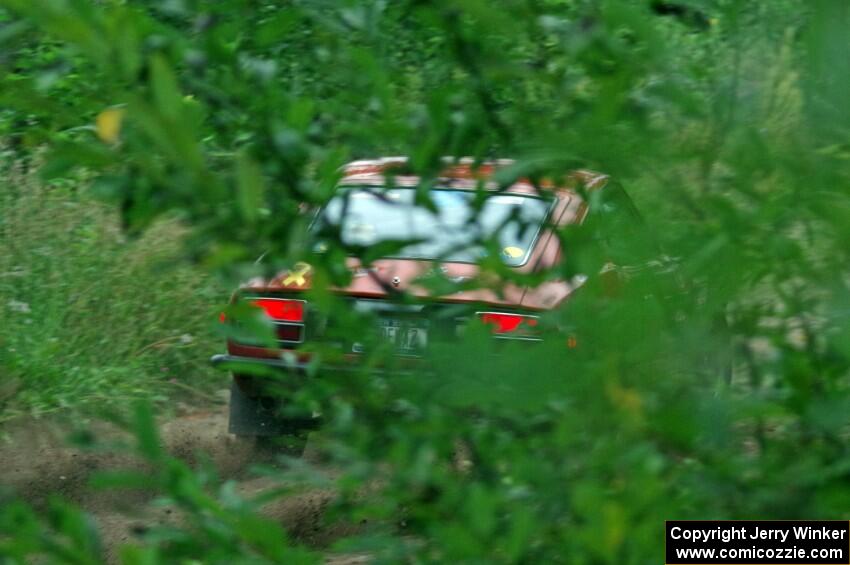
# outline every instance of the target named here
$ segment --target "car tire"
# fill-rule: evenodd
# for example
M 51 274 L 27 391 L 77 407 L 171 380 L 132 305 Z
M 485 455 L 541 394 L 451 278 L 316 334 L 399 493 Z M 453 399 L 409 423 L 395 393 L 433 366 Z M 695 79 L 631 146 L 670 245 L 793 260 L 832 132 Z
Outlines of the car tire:
M 250 443 L 255 451 L 279 453 L 294 457 L 301 456 L 305 449 L 309 432 L 311 428 L 310 423 L 302 419 L 293 419 L 283 418 L 278 415 L 278 406 L 261 397 L 248 395 L 235 382 L 231 383 L 228 430 L 232 434 L 241 442 Z

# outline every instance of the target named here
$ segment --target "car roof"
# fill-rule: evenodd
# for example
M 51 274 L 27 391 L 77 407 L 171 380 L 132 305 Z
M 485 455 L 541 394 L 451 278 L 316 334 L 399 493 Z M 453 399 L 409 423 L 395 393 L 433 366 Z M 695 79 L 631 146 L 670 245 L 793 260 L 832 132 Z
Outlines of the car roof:
M 589 189 L 601 188 L 608 180 L 607 175 L 587 170 L 576 170 L 566 173 L 561 181 L 557 183 L 545 178 L 536 185 L 528 179 L 520 178 L 507 187 L 502 186 L 492 179 L 498 171 L 514 165 L 515 161 L 511 159 L 501 159 L 485 161 L 478 161 L 469 157 L 458 158 L 444 157 L 445 168 L 441 172 L 438 178 L 441 188 L 474 190 L 481 186 L 488 190 L 502 190 L 509 193 L 538 195 L 541 189 L 557 192 L 573 192 L 580 184 Z M 361 185 L 374 186 L 384 186 L 388 175 L 392 175 L 394 187 L 413 187 L 418 185 L 420 180 L 418 176 L 411 174 L 408 157 L 383 157 L 378 159 L 353 161 L 343 167 L 343 177 L 339 184 L 345 186 Z

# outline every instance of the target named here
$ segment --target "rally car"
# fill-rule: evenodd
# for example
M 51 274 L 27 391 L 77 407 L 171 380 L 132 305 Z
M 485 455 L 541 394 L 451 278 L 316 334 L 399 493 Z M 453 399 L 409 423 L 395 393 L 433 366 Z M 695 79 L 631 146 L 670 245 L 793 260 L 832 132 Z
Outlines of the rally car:
M 588 212 L 588 194 L 603 189 L 612 196 L 607 200 L 631 211 L 635 208 L 621 187 L 604 175 L 587 171 L 572 171 L 558 182 L 515 179 L 506 182 L 496 176 L 514 163 L 508 160 L 475 163 L 470 159 L 448 160 L 437 181 L 428 189 L 429 205 L 423 205 L 416 195 L 422 179 L 408 173 L 405 158 L 386 158 L 348 163 L 335 196 L 316 213 L 310 228 L 315 254 L 327 251 L 326 235 L 350 250 L 387 249 L 368 265 L 353 255 L 346 261 L 352 275 L 348 284 L 331 290 L 348 303 L 351 312 L 367 312 L 374 325 L 369 332 L 334 334 L 335 321 L 310 304 L 313 270 L 309 262 L 300 263 L 270 280 L 253 281 L 236 291 L 231 303 L 249 304 L 261 310 L 274 329 L 276 343 L 254 344 L 249 338 L 229 337 L 226 354 L 216 355 L 212 360 L 233 370 L 229 431 L 238 436 L 278 436 L 299 433 L 312 426 L 312 416 L 286 414 L 280 395 L 269 393 L 269 378 L 257 376 L 249 369 L 261 366 L 294 374 L 306 372 L 314 361 L 310 344 L 331 343 L 340 354 L 326 364 L 329 371 L 355 368 L 359 359 L 368 353 L 370 335 L 389 344 L 395 357 L 416 363 L 434 342 L 454 338 L 472 318 L 489 328 L 495 340 L 534 342 L 547 338 L 538 320 L 541 314 L 559 306 L 583 282 L 581 276 L 546 281 L 533 287 L 509 281 L 502 285 L 462 285 L 477 278 L 481 259 L 497 253 L 505 266 L 517 273 L 530 274 L 555 267 L 566 258 L 556 231 L 567 224 L 581 223 Z M 446 294 L 435 294 L 434 287 L 421 282 L 434 273 L 458 286 Z M 575 337 L 566 335 L 567 346 L 575 346 Z

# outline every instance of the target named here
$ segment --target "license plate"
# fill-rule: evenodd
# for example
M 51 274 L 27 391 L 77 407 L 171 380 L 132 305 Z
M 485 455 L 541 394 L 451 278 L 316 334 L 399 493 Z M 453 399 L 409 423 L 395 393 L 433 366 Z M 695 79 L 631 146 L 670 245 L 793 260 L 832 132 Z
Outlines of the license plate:
M 404 354 L 413 354 L 421 352 L 427 345 L 428 333 L 427 321 L 421 320 L 404 320 L 383 318 L 379 320 L 379 324 L 378 329 L 381 336 L 387 341 L 394 345 L 397 351 Z

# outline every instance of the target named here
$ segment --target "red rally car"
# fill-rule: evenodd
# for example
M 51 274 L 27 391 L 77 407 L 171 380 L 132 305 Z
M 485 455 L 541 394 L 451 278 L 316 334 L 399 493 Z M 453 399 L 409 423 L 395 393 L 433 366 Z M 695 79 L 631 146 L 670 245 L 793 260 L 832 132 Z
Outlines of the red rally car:
M 532 273 L 555 266 L 564 259 L 556 228 L 582 222 L 589 208 L 577 189 L 581 186 L 586 194 L 602 188 L 632 212 L 635 208 L 621 187 L 604 175 L 585 171 L 570 172 L 559 186 L 546 182 L 542 188 L 522 179 L 506 187 L 493 181 L 497 171 L 514 163 L 506 159 L 474 165 L 472 159 L 448 160 L 444 171 L 428 193 L 433 206 L 416 205 L 416 191 L 421 179 L 405 173 L 406 158 L 386 158 L 348 163 L 336 195 L 317 213 L 311 227 L 317 253 L 323 252 L 322 234 L 329 230 L 348 247 L 369 249 L 386 242 L 408 242 L 393 247 L 366 268 L 356 256 L 346 259 L 353 276 L 346 287 L 332 289 L 356 311 L 370 313 L 376 322 L 375 335 L 391 343 L 396 356 L 415 358 L 442 336 L 456 336 L 458 330 L 474 316 L 492 329 L 494 339 L 536 341 L 544 338 L 538 328 L 538 314 L 557 307 L 581 284 L 581 279 L 546 281 L 534 288 L 506 282 L 500 294 L 487 288 L 475 288 L 438 296 L 418 281 L 435 270 L 454 284 L 477 277 L 479 260 L 496 246 L 504 265 L 521 273 Z M 216 355 L 211 361 L 233 370 L 229 430 L 238 436 L 276 436 L 297 434 L 313 426 L 311 417 L 286 414 L 280 397 L 267 391 L 268 378 L 251 375 L 245 367 L 267 366 L 291 373 L 304 372 L 311 358 L 304 345 L 331 340 L 333 321 L 311 307 L 305 292 L 311 288 L 312 267 L 304 262 L 270 280 L 253 282 L 238 289 L 232 302 L 246 301 L 261 309 L 277 335 L 276 348 L 230 337 L 226 354 Z M 357 363 L 368 343 L 349 338 L 333 342 L 340 353 L 330 370 L 343 370 Z M 490 240 L 489 250 L 480 244 Z

